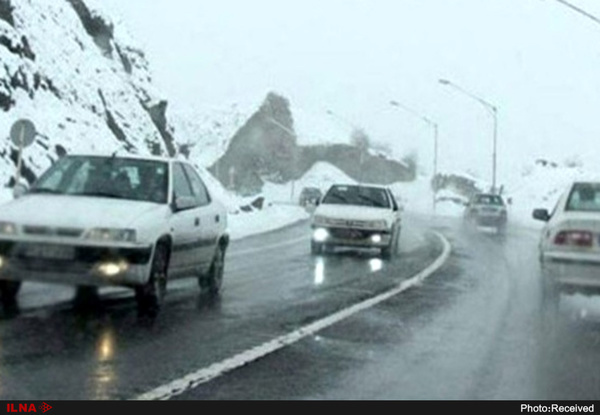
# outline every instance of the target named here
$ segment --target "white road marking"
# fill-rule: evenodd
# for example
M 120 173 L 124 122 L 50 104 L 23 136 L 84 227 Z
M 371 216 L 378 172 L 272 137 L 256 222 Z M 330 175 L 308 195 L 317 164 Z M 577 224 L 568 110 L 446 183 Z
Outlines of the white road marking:
M 286 334 L 229 358 L 193 372 L 181 378 L 134 397 L 133 400 L 166 400 L 183 393 L 226 373 L 267 355 L 286 346 L 296 342 L 321 330 L 351 316 L 356 313 L 374 306 L 420 283 L 441 267 L 450 255 L 451 245 L 443 235 L 436 233 L 443 245 L 443 250 L 440 256 L 426 268 L 409 279 L 403 281 L 393 289 L 366 300 Z

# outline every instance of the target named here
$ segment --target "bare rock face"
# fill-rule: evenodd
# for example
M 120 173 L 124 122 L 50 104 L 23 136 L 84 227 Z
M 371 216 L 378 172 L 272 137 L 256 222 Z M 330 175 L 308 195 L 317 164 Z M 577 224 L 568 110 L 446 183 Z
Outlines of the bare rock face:
M 317 162 L 329 162 L 357 181 L 386 184 L 399 181 L 412 180 L 409 168 L 403 162 L 373 155 L 364 149 L 354 145 L 337 144 L 333 145 L 303 146 L 297 145 L 297 136 L 294 130 L 293 116 L 289 101 L 284 97 L 270 92 L 262 105 L 236 133 L 224 155 L 212 165 L 209 169 L 225 186 L 243 195 L 259 194 L 265 182 L 283 183 L 299 179 Z

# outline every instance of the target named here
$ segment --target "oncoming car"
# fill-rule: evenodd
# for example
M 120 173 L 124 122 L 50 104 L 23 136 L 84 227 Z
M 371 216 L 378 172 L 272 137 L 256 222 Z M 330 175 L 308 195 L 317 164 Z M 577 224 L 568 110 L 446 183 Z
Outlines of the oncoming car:
M 225 207 L 211 195 L 197 171 L 187 162 L 165 158 L 128 156 L 67 155 L 55 163 L 23 194 L 0 208 L 0 296 L 5 303 L 13 303 L 23 281 L 66 284 L 77 287 L 77 293 L 93 291 L 102 286 L 119 286 L 133 288 L 139 312 L 155 314 L 159 309 L 169 281 L 180 277 L 197 277 L 201 288 L 217 295 L 222 284 L 225 253 L 228 245 L 227 218 Z
M 312 220 L 312 228 L 311 253 L 320 254 L 326 249 L 341 246 L 363 248 L 379 248 L 383 258 L 390 258 L 396 250 L 401 229 L 400 211 L 392 193 L 388 188 L 382 186 L 338 184 L 331 186 L 313 213 Z
M 542 230 L 538 246 L 542 281 L 543 297 L 546 304 L 557 305 L 561 293 L 578 293 L 586 295 L 600 294 L 600 182 L 574 182 L 569 186 L 567 191 L 560 197 L 552 213 L 545 209 L 534 209 L 533 218 L 546 222 Z

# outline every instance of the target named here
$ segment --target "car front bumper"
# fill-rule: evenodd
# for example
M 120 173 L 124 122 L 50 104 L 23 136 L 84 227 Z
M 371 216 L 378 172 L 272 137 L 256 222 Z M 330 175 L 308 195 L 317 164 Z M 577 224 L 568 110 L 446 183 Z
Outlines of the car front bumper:
M 390 246 L 392 236 L 389 230 L 371 230 L 348 228 L 340 228 L 317 226 L 313 226 L 313 241 L 328 246 L 362 247 L 365 248 L 384 248 Z
M 600 293 L 600 261 L 594 256 L 574 254 L 572 253 L 554 253 L 542 255 L 541 265 L 542 275 L 546 282 L 556 284 L 562 291 L 573 292 L 581 292 L 592 291 Z
M 72 285 L 111 286 L 132 286 L 143 284 L 149 276 L 152 251 L 152 246 L 124 246 L 116 247 L 59 243 L 16 241 L 0 241 L 0 278 L 10 280 L 31 281 Z

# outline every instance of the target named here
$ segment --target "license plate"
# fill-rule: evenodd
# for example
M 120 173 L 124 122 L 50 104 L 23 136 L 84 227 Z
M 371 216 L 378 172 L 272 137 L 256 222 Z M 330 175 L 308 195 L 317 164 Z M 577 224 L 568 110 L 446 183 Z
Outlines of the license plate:
M 49 259 L 68 260 L 73 260 L 75 257 L 75 251 L 74 247 L 69 246 L 55 245 L 30 245 L 25 247 L 23 253 L 26 257 L 35 258 Z

